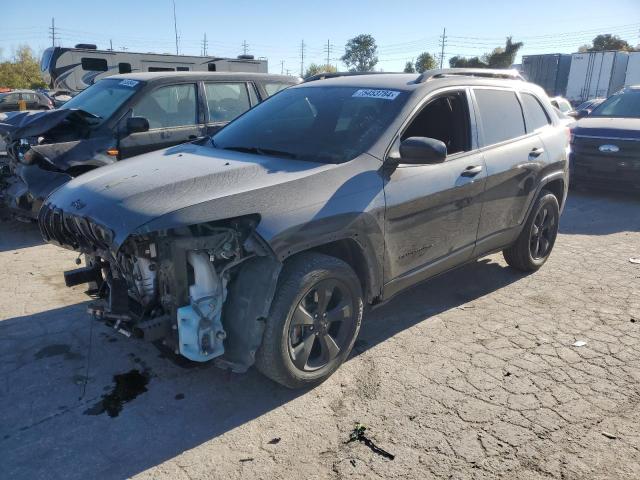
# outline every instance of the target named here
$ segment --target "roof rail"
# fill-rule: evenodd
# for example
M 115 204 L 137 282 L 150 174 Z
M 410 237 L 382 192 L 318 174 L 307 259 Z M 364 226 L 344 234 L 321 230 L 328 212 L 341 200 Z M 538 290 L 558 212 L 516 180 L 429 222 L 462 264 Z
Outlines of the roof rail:
M 314 75 L 304 79 L 303 83 L 314 81 L 327 79 L 332 78 L 354 76 L 366 75 L 387 74 L 392 74 L 403 73 L 401 72 L 384 72 L 368 71 L 366 72 L 325 72 Z
M 473 68 L 451 68 L 447 69 L 437 69 L 425 71 L 416 79 L 416 83 L 423 83 L 431 79 L 442 78 L 449 76 L 470 76 L 488 78 L 496 78 L 516 80 L 524 80 L 521 74 L 515 69 L 495 69 Z

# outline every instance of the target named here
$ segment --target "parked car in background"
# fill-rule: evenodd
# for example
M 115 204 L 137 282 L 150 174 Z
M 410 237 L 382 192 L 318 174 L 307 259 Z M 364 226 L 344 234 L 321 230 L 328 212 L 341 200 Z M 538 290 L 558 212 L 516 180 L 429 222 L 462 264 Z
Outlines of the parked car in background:
M 564 98 L 559 96 L 555 96 L 550 98 L 550 103 L 562 113 L 566 115 L 570 111 L 573 109 L 569 101 Z
M 92 281 L 97 288 L 89 311 L 121 333 L 161 341 L 188 359 L 201 362 L 216 359 L 223 367 L 242 372 L 255 363 L 262 373 L 288 387 L 305 387 L 324 381 L 348 357 L 360 329 L 364 304 L 379 304 L 415 284 L 487 254 L 502 250 L 509 266 L 525 271 L 539 270 L 552 251 L 566 194 L 568 167 L 568 130 L 561 125 L 542 88 L 521 80 L 518 72 L 483 69 L 445 69 L 416 74 L 334 75 L 286 89 L 235 120 L 209 140 L 158 151 L 78 177 L 54 192 L 40 210 L 39 223 L 44 240 L 88 255 L 88 266 L 64 273 L 68 287 Z
M 629 189 L 640 189 L 640 85 L 625 88 L 611 96 L 594 109 L 589 116 L 580 119 L 572 130 L 571 155 L 571 173 L 572 185 L 593 185 L 616 190 Z
M 574 118 L 582 118 L 589 115 L 596 107 L 606 100 L 605 98 L 593 98 L 595 99 L 588 100 L 582 103 L 566 114 Z
M 20 102 L 24 102 L 24 109 L 29 110 L 49 110 L 54 108 L 54 103 L 48 96 L 42 93 L 31 90 L 15 90 L 5 93 L 0 93 L 0 112 L 5 112 L 18 111 L 22 108 Z
M 93 169 L 146 152 L 194 140 L 213 133 L 278 90 L 300 82 L 297 78 L 277 75 L 242 73 L 161 72 L 111 76 L 86 89 L 56 110 L 49 112 L 22 112 L 13 115 L 0 123 L 0 135 L 4 135 L 11 160 L 11 177 L 5 181 L 10 185 L 4 190 L 4 203 L 18 215 L 35 218 L 42 202 L 49 193 L 72 178 Z

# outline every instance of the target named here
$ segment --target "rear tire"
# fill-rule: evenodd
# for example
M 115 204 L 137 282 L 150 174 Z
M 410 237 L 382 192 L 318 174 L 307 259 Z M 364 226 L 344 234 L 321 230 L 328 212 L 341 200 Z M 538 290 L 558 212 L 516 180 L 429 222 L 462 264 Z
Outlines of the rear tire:
M 292 258 L 285 263 L 266 324 L 262 344 L 257 352 L 255 365 L 262 374 L 289 388 L 299 388 L 317 385 L 327 379 L 347 358 L 359 332 L 363 311 L 362 291 L 359 279 L 349 265 L 337 258 L 317 253 L 302 253 Z
M 554 246 L 558 231 L 559 217 L 559 203 L 555 195 L 544 189 L 540 194 L 518 238 L 514 244 L 503 251 L 503 255 L 508 265 L 521 271 L 530 272 L 538 270 L 548 259 Z

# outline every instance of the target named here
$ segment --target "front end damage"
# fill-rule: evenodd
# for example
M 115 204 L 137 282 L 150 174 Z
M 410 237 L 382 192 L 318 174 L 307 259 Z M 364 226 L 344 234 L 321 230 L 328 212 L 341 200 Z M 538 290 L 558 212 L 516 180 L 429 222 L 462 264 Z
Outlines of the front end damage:
M 17 216 L 30 219 L 35 219 L 42 204 L 50 193 L 73 178 L 74 167 L 78 173 L 86 170 L 83 165 L 99 166 L 114 161 L 105 155 L 95 155 L 101 151 L 98 147 L 106 142 L 102 138 L 87 141 L 97 120 L 96 117 L 84 111 L 70 109 L 33 112 L 13 112 L 0 116 L 0 136 L 6 144 L 8 162 L 0 171 L 0 203 Z
M 175 352 L 193 361 L 200 362 L 216 359 L 218 364 L 237 372 L 243 372 L 254 363 L 255 354 L 261 342 L 264 325 L 274 293 L 281 264 L 255 231 L 259 218 L 253 216 L 138 235 L 131 235 L 116 251 L 112 247 L 112 231 L 85 218 L 69 214 L 46 204 L 40 212 L 39 222 L 43 237 L 49 242 L 84 253 L 87 260 L 87 266 L 64 273 L 67 287 L 88 282 L 94 300 L 89 307 L 90 313 L 124 335 L 151 341 L 161 341 Z

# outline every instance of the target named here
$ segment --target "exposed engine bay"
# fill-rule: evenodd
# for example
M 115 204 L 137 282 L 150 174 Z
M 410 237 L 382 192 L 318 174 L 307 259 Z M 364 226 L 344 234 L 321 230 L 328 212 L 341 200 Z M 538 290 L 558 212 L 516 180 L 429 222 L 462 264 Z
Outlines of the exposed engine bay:
M 61 215 L 59 223 L 52 217 L 47 224 L 46 213 L 41 216 L 41 228 L 45 237 L 58 244 L 85 253 L 87 266 L 64 273 L 67 287 L 89 282 L 89 294 L 96 299 L 87 308 L 92 315 L 126 336 L 153 341 L 161 341 L 175 352 L 193 361 L 202 362 L 216 358 L 225 367 L 239 372 L 244 371 L 252 364 L 255 353 L 260 344 L 264 324 L 281 266 L 254 231 L 258 218 L 248 217 L 212 225 L 208 224 L 179 228 L 147 235 L 132 235 L 115 253 L 110 249 L 109 232 L 75 217 Z

